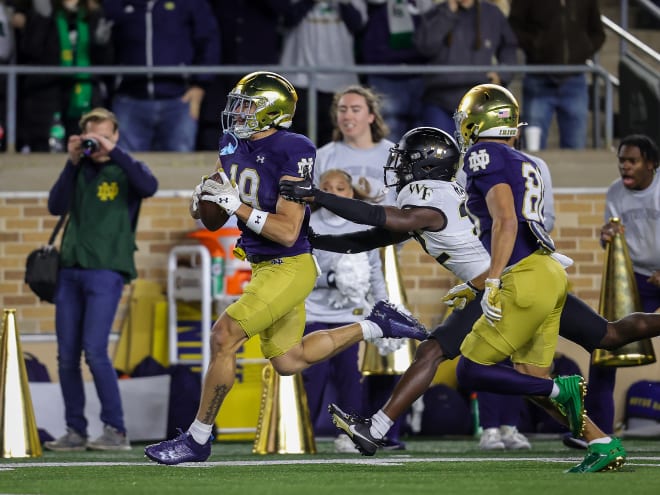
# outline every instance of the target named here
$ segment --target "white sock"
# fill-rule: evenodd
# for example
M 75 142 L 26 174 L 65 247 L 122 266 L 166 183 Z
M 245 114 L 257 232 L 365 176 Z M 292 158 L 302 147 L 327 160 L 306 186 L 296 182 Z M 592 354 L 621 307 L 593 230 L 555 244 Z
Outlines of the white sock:
M 359 323 L 362 329 L 364 341 L 369 341 L 375 338 L 379 338 L 383 336 L 383 333 L 381 329 L 376 323 L 369 320 L 364 320 Z
M 387 433 L 392 426 L 394 421 L 389 418 L 380 408 L 371 418 L 372 421 L 370 429 L 370 432 L 373 437 L 377 439 L 382 439 Z
M 191 435 L 197 444 L 204 445 L 208 441 L 212 433 L 213 429 L 213 425 L 208 425 L 203 423 L 196 419 L 191 425 L 188 430 Z
M 553 383 L 553 387 L 551 393 L 550 392 L 549 398 L 556 398 L 559 394 L 560 391 L 558 385 L 555 383 Z
M 612 441 L 611 437 L 607 436 L 593 440 L 589 442 L 588 441 L 589 445 L 594 444 L 606 444 Z

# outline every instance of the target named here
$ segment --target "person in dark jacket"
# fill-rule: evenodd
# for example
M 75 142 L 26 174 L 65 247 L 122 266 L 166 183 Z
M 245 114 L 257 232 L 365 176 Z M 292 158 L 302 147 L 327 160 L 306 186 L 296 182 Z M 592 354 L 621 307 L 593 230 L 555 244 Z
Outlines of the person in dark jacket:
M 113 37 L 117 65 L 156 67 L 161 66 L 182 66 L 178 74 L 155 75 L 151 74 L 127 75 L 119 77 L 112 107 L 124 129 L 120 141 L 122 148 L 131 151 L 168 151 L 189 152 L 194 150 L 201 103 L 207 86 L 213 79 L 213 74 L 185 74 L 185 66 L 219 65 L 220 61 L 220 48 L 218 27 L 209 4 L 207 0 L 104 0 L 103 4 L 107 16 L 113 23 Z
M 66 434 L 56 440 L 44 444 L 45 448 L 56 451 L 101 450 L 127 450 L 131 448 L 126 433 L 117 376 L 108 354 L 109 336 L 124 285 L 137 276 L 134 259 L 138 214 L 141 200 L 155 194 L 159 183 L 146 165 L 135 160 L 117 144 L 119 138 L 118 123 L 114 114 L 104 108 L 96 108 L 83 116 L 80 122 L 81 134 L 70 136 L 67 144 L 68 159 L 48 198 L 48 210 L 54 215 L 70 214 L 62 239 L 59 276 L 55 294 L 55 321 L 58 350 L 58 372 L 65 406 Z M 83 352 L 92 375 L 101 406 L 100 418 L 104 425 L 102 435 L 88 442 L 87 421 L 84 415 L 85 396 L 80 363 Z
M 110 40 L 110 31 L 102 9 L 97 0 L 43 0 L 39 2 L 32 0 L 18 2 L 14 21 L 17 27 L 17 62 L 22 65 L 34 65 L 76 67 L 82 68 L 94 65 L 110 65 L 112 61 L 112 46 Z M 93 108 L 104 104 L 104 98 L 107 93 L 103 77 L 82 72 L 76 75 L 31 74 L 20 77 L 18 109 L 18 146 L 23 151 L 45 152 L 49 150 L 50 129 L 58 112 L 66 135 L 77 134 L 80 117 Z
M 605 33 L 601 20 L 598 0 L 512 0 L 509 21 L 529 64 L 534 65 L 583 65 L 604 45 Z M 547 148 L 548 134 L 554 113 L 556 113 L 559 130 L 559 144 L 561 148 L 582 149 L 586 147 L 589 104 L 587 78 L 585 73 L 527 73 L 523 80 L 523 99 L 525 111 L 524 118 L 531 128 L 538 126 L 541 130 L 540 149 Z
M 258 66 L 277 65 L 280 58 L 282 42 L 280 20 L 281 13 L 289 4 L 289 0 L 210 0 L 209 2 L 219 27 L 220 35 L 219 43 L 222 48 L 222 65 L 253 65 Z M 217 150 L 220 113 L 225 104 L 227 96 L 243 73 L 218 75 L 206 90 L 202 103 L 197 136 L 197 150 Z
M 393 66 L 409 64 L 423 64 L 425 60 L 413 44 L 413 32 L 420 16 L 433 6 L 432 0 L 367 0 L 367 23 L 358 36 L 359 56 L 359 64 Z M 382 115 L 390 131 L 387 138 L 395 142 L 409 129 L 418 126 L 421 122 L 421 111 L 422 105 L 419 97 L 423 89 L 423 76 L 414 73 L 396 74 L 381 73 L 383 74 L 367 74 L 366 84 L 382 96 Z
M 501 65 L 512 65 L 517 63 L 517 44 L 515 36 L 501 10 L 491 2 L 482 0 L 448 0 L 444 3 L 439 4 L 420 18 L 420 22 L 415 31 L 413 40 L 418 49 L 431 65 L 493 65 L 493 70 L 486 72 L 467 72 L 453 71 L 449 73 L 432 74 L 425 76 L 424 90 L 422 98 L 423 106 L 422 120 L 424 125 L 436 127 L 453 134 L 455 129 L 453 117 L 457 102 L 469 88 L 481 83 L 493 83 L 506 86 L 513 77 L 512 73 L 498 72 L 494 60 Z

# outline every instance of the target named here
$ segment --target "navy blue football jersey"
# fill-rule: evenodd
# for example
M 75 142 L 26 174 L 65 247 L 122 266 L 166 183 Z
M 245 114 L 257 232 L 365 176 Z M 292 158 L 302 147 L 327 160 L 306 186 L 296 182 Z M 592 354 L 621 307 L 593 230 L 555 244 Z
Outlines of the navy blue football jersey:
M 535 162 L 510 146 L 500 143 L 487 141 L 475 144 L 469 148 L 464 157 L 463 169 L 466 174 L 467 208 L 478 230 L 479 236 L 485 248 L 491 253 L 491 239 L 492 219 L 489 214 L 486 202 L 486 195 L 493 186 L 502 183 L 509 184 L 513 194 L 515 209 L 519 223 L 517 236 L 509 265 L 516 263 L 541 247 L 554 251 L 554 245 L 543 227 L 543 207 L 544 187 L 540 172 Z
M 271 135 L 257 140 L 237 139 L 232 133 L 222 133 L 219 145 L 219 157 L 226 175 L 236 182 L 239 188 L 241 201 L 254 208 L 271 213 L 275 212 L 279 194 L 279 183 L 283 176 L 304 177 L 313 175 L 313 168 L 316 156 L 316 149 L 313 143 L 305 136 L 284 130 L 279 130 Z M 237 223 L 241 233 L 240 245 L 248 255 L 279 256 L 293 256 L 312 251 L 307 236 L 310 213 L 309 207 L 306 207 L 305 217 L 300 235 L 292 247 L 287 247 L 257 234 L 248 228 L 240 219 Z

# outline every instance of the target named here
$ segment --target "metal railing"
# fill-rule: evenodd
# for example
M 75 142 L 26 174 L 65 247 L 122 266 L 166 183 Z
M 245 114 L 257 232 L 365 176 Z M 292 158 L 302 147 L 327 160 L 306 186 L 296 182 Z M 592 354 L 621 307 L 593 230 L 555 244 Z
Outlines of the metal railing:
M 635 37 L 634 41 L 629 33 L 629 0 L 620 0 L 621 23 L 620 27 L 615 24 L 616 28 L 609 26 L 613 31 L 621 37 L 620 42 L 620 55 L 623 56 L 627 51 L 627 41 L 636 46 L 638 41 Z M 649 14 L 659 21 L 660 19 L 660 7 L 649 0 L 636 0 L 636 3 L 644 10 L 645 14 Z M 655 57 L 657 61 L 657 52 L 655 52 Z M 646 49 L 640 48 L 644 51 Z
M 605 16 L 601 16 L 601 20 L 605 26 L 621 38 L 620 43 L 620 52 L 622 56 L 628 51 L 627 43 L 629 43 L 660 64 L 660 54 L 656 51 L 628 32 L 624 27 L 620 26 Z
M 373 65 L 360 65 L 336 67 L 328 66 L 307 67 L 273 65 L 269 66 L 259 66 L 258 70 L 268 70 L 284 74 L 303 73 L 308 75 L 308 137 L 316 142 L 317 130 L 316 122 L 317 106 L 317 75 L 332 73 L 353 73 L 361 75 L 376 74 L 394 75 L 405 74 L 440 74 L 456 72 L 466 72 L 485 73 L 493 70 L 494 66 L 490 65 L 471 66 L 455 65 L 399 65 L 395 66 Z M 601 81 L 605 91 L 603 123 L 601 127 L 599 105 L 595 106 L 593 116 L 594 129 L 604 129 L 600 132 L 595 132 L 593 147 L 600 148 L 604 146 L 610 148 L 613 140 L 613 91 L 609 73 L 601 66 L 597 64 L 577 65 L 496 65 L 496 70 L 500 73 L 516 74 L 535 73 L 548 73 L 561 74 L 580 73 L 591 74 L 595 80 L 592 89 L 596 98 L 599 94 L 600 86 L 597 82 Z M 17 90 L 17 78 L 22 75 L 52 75 L 71 76 L 81 73 L 81 68 L 74 67 L 12 65 L 0 65 L 0 74 L 7 74 L 7 105 L 6 126 L 7 152 L 16 152 Z M 194 67 L 168 66 L 155 67 L 117 66 L 92 66 L 83 68 L 86 74 L 101 75 L 151 75 L 184 74 L 242 75 L 256 70 L 254 65 L 227 65 L 225 66 L 198 66 Z

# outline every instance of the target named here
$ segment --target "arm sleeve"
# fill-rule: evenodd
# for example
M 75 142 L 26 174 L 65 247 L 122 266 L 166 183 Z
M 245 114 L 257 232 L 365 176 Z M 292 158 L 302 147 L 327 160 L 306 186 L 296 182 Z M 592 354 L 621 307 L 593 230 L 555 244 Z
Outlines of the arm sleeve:
M 315 193 L 315 203 L 329 210 L 339 216 L 355 223 L 377 227 L 381 227 L 385 225 L 386 219 L 385 207 L 378 205 L 373 205 L 356 199 L 346 198 L 338 196 L 318 190 Z
M 73 165 L 71 161 L 67 159 L 67 163 L 49 193 L 48 202 L 48 210 L 53 215 L 64 215 L 70 208 L 70 204 L 73 198 L 73 194 L 77 173 L 79 169 Z
M 115 146 L 109 155 L 112 160 L 119 165 L 126 175 L 130 184 L 138 197 L 143 198 L 152 196 L 156 193 L 158 186 L 158 181 L 146 164 L 134 159 L 120 147 Z
M 401 242 L 411 237 L 408 233 L 395 233 L 382 228 L 376 228 L 340 235 L 317 235 L 309 238 L 313 248 L 342 253 L 354 253 L 367 251 L 381 247 Z

